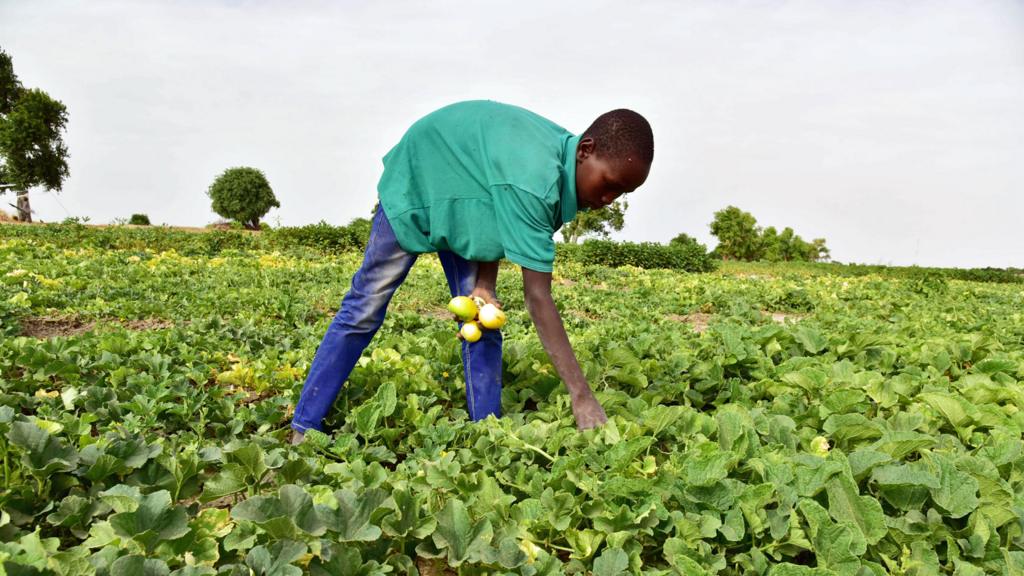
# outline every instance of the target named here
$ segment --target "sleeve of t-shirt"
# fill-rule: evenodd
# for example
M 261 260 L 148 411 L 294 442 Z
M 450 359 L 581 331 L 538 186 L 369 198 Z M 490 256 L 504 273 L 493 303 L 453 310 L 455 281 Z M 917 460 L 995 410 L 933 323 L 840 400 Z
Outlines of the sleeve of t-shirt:
M 552 272 L 555 254 L 554 231 L 552 224 L 553 208 L 545 198 L 511 185 L 496 185 L 492 189 L 492 196 L 499 234 L 507 259 L 523 267 L 540 272 Z

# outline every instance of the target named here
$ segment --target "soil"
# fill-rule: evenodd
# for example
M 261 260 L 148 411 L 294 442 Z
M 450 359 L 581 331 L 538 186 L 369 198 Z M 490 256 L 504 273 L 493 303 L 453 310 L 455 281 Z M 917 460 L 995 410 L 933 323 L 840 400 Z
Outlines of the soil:
M 22 335 L 39 339 L 74 336 L 91 331 L 96 327 L 96 322 L 70 316 L 68 317 L 27 317 L 20 320 Z M 166 319 L 146 318 L 148 319 L 124 320 L 111 320 L 133 331 L 141 331 L 163 329 L 173 327 L 174 323 Z
M 686 315 L 669 314 L 667 318 L 674 321 L 690 324 L 696 333 L 701 333 L 706 330 L 713 315 L 706 313 L 697 312 Z M 782 324 L 795 323 L 807 317 L 808 314 L 782 312 L 762 311 L 762 314 L 770 317 L 772 321 Z
M 457 573 L 449 568 L 441 559 L 430 559 L 418 557 L 416 561 L 417 568 L 421 576 L 455 576 Z
M 668 314 L 667 318 L 674 321 L 690 324 L 696 333 L 701 333 L 706 330 L 713 315 L 711 314 L 698 312 L 685 315 Z
M 780 312 L 762 311 L 762 314 L 770 317 L 772 321 L 782 324 L 799 322 L 798 321 L 808 316 L 807 314 L 793 313 Z

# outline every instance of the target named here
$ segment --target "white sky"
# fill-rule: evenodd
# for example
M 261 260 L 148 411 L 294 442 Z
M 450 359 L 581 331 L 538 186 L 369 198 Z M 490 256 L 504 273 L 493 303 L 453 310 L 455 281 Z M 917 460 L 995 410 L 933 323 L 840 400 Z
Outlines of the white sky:
M 1024 1 L 954 1 L 870 0 L 652 2 L 232 1 L 0 0 L 0 41 L 25 86 L 42 88 L 69 107 L 70 176 L 59 196 L 40 192 L 32 198 L 40 219 L 57 222 L 70 214 L 102 223 L 143 211 L 156 223 L 201 226 L 216 219 L 204 190 L 228 166 L 249 165 L 265 171 L 282 206 L 267 215 L 271 224 L 341 223 L 370 214 L 382 157 L 414 119 L 455 100 L 487 98 L 525 106 L 579 134 L 597 114 L 619 106 L 635 109 L 652 121 L 656 155 L 649 182 L 633 195 L 621 239 L 663 242 L 684 231 L 714 245 L 708 229 L 713 212 L 731 203 L 755 214 L 760 225 L 790 226 L 807 239 L 824 236 L 839 261 L 956 266 L 1024 266 Z

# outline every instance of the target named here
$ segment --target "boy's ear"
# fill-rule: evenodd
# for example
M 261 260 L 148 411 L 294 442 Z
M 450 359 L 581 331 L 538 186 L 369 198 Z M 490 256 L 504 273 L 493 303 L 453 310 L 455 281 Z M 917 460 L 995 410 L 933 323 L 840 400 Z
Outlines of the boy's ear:
M 578 161 L 582 161 L 594 153 L 595 144 L 592 137 L 587 137 L 580 140 L 577 146 L 576 157 Z

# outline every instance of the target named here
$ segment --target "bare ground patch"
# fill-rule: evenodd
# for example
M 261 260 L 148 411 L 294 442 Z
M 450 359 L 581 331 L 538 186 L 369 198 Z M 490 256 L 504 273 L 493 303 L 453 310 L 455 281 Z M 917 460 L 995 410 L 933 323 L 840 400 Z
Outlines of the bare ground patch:
M 599 315 L 595 313 L 582 310 L 568 310 L 566 313 L 575 317 L 589 321 L 597 321 L 601 319 Z
M 39 339 L 46 339 L 54 337 L 66 337 L 78 335 L 91 331 L 97 327 L 97 322 L 72 316 L 70 317 L 28 317 L 20 319 L 21 335 Z M 109 320 L 133 331 L 141 331 L 163 329 L 173 327 L 175 323 L 165 319 L 148 318 L 122 321 L 118 320 Z
M 714 314 L 700 312 L 696 312 L 686 315 L 670 314 L 665 316 L 670 320 L 682 323 L 690 324 L 696 333 L 702 333 L 707 329 Z M 809 314 L 772 311 L 762 311 L 763 316 L 770 318 L 774 322 L 781 324 L 789 324 L 798 322 L 808 316 Z
M 438 559 L 431 559 L 418 557 L 416 561 L 417 568 L 421 576 L 453 576 L 457 573 L 452 570 L 442 561 Z
M 46 339 L 57 336 L 63 337 L 77 335 L 92 330 L 95 325 L 91 320 L 87 322 L 77 318 L 26 317 L 20 320 L 22 335 L 35 338 Z
M 762 314 L 769 317 L 774 322 L 782 324 L 795 323 L 807 317 L 807 314 L 772 311 L 762 311 Z
M 690 324 L 695 333 L 701 333 L 706 330 L 713 315 L 711 314 L 699 312 L 684 315 L 670 314 L 666 316 L 669 319 L 678 322 Z

